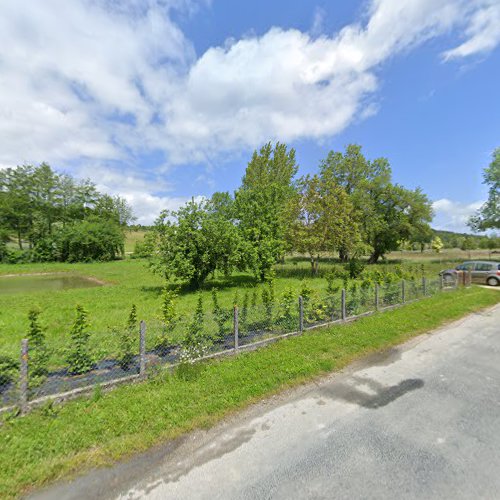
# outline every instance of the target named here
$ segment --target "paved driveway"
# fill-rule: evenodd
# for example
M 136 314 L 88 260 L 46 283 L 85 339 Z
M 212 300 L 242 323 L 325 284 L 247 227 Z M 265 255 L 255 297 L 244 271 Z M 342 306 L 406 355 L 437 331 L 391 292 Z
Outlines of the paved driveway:
M 71 484 L 62 485 L 45 493 L 45 498 L 138 498 L 161 499 L 310 499 L 465 498 L 500 498 L 500 306 L 487 312 L 474 315 L 430 335 L 425 335 L 403 346 L 372 357 L 343 373 L 254 406 L 247 412 L 209 431 L 195 433 L 175 446 L 159 448 L 113 469 L 96 472 Z

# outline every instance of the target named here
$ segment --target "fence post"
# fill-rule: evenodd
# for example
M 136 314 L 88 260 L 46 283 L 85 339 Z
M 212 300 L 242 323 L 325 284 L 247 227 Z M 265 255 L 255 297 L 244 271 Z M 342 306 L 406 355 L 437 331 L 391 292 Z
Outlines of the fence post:
M 468 277 L 468 280 L 467 287 L 470 287 L 472 283 L 472 276 L 471 269 L 469 269 L 467 273 Z
M 379 285 L 377 282 L 375 285 L 375 310 L 378 311 L 379 309 Z
M 341 318 L 344 322 L 346 319 L 346 290 L 347 289 L 343 288 L 341 294 Z
M 401 284 L 402 290 L 401 289 L 402 297 L 402 303 L 404 304 L 406 301 L 406 291 L 405 280 L 403 279 Z
M 146 322 L 141 320 L 140 325 L 140 341 L 139 345 L 140 367 L 140 372 L 139 370 L 140 375 L 144 375 L 146 370 Z
M 304 318 L 303 301 L 303 297 L 301 296 L 299 296 L 299 332 L 302 333 L 303 333 L 304 327 Z
M 442 274 L 440 274 L 439 285 L 440 290 L 441 292 L 444 288 L 444 279 Z
M 19 397 L 19 404 L 22 415 L 26 414 L 28 410 L 28 365 L 29 361 L 28 344 L 28 340 L 24 338 L 21 342 L 21 348 L 20 371 L 20 382 L 19 386 L 20 390 Z
M 234 351 L 237 352 L 239 348 L 239 319 L 238 306 L 236 305 L 235 304 L 233 314 L 234 334 Z
M 422 280 L 422 287 L 423 295 L 426 296 L 427 294 L 427 282 L 426 277 L 423 277 Z

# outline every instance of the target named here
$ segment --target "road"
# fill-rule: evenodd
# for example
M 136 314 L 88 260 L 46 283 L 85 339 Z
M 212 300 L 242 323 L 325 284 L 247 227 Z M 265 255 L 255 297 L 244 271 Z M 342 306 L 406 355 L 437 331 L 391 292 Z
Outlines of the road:
M 500 305 L 488 311 L 470 316 L 445 328 L 420 337 L 402 346 L 371 357 L 350 367 L 344 372 L 263 402 L 213 429 L 197 432 L 169 447 L 160 447 L 115 468 L 96 471 L 72 483 L 60 485 L 41 494 L 36 498 L 95 498 L 202 499 L 293 499 L 482 498 L 500 498 Z

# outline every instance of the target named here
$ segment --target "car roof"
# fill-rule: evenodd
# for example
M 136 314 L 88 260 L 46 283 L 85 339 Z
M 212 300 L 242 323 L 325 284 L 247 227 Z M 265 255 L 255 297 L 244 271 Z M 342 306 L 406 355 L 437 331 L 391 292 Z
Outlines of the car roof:
M 461 264 L 478 264 L 476 263 L 487 264 L 500 265 L 500 262 L 496 261 L 490 261 L 476 260 L 470 261 L 465 261 Z

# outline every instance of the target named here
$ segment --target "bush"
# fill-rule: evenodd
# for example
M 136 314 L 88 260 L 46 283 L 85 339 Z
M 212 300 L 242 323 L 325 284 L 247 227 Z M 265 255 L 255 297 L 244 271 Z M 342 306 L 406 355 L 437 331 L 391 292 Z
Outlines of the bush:
M 227 327 L 228 321 L 230 320 L 232 313 L 231 311 L 220 307 L 218 297 L 218 292 L 217 288 L 213 288 L 212 291 L 213 315 L 218 328 L 217 337 L 222 340 L 226 334 L 229 330 Z M 235 305 L 239 299 L 238 297 L 234 297 Z
M 29 349 L 30 367 L 30 384 L 33 386 L 39 385 L 48 374 L 48 355 L 46 343 L 45 333 L 41 327 L 39 320 L 40 310 L 32 309 L 28 314 L 29 324 L 29 328 L 27 336 Z
M 118 359 L 119 366 L 124 370 L 128 370 L 133 361 L 134 354 L 133 349 L 134 341 L 138 339 L 137 332 L 137 312 L 135 304 L 132 306 L 126 326 L 120 334 L 120 349 Z
M 147 258 L 151 256 L 151 247 L 145 242 L 137 241 L 134 246 L 134 251 L 131 257 L 135 259 L 142 258 Z
M 182 343 L 181 362 L 193 362 L 207 353 L 211 345 L 211 341 L 204 331 L 204 322 L 203 301 L 201 293 L 199 293 L 197 305 L 193 319 L 189 326 L 187 334 Z
M 162 293 L 161 313 L 162 329 L 162 333 L 156 345 L 156 348 L 167 349 L 172 343 L 171 333 L 175 327 L 178 319 L 178 315 L 176 309 L 176 304 L 177 294 L 165 287 Z
M 88 331 L 87 312 L 83 307 L 78 305 L 76 308 L 76 317 L 70 333 L 71 343 L 67 356 L 68 368 L 69 373 L 76 375 L 85 373 L 89 371 L 93 368 L 94 362 L 89 346 L 89 341 L 90 335 Z
M 357 279 L 365 269 L 365 264 L 361 261 L 360 260 L 355 258 L 351 258 L 345 266 L 345 270 L 349 276 L 350 279 Z
M 89 219 L 77 222 L 60 230 L 57 235 L 60 260 L 71 262 L 110 261 L 124 255 L 124 246 L 125 238 L 122 227 L 110 220 Z
M 4 355 L 0 355 L 0 392 L 2 387 L 8 384 L 13 381 L 16 376 L 19 369 L 19 363 L 9 357 Z

